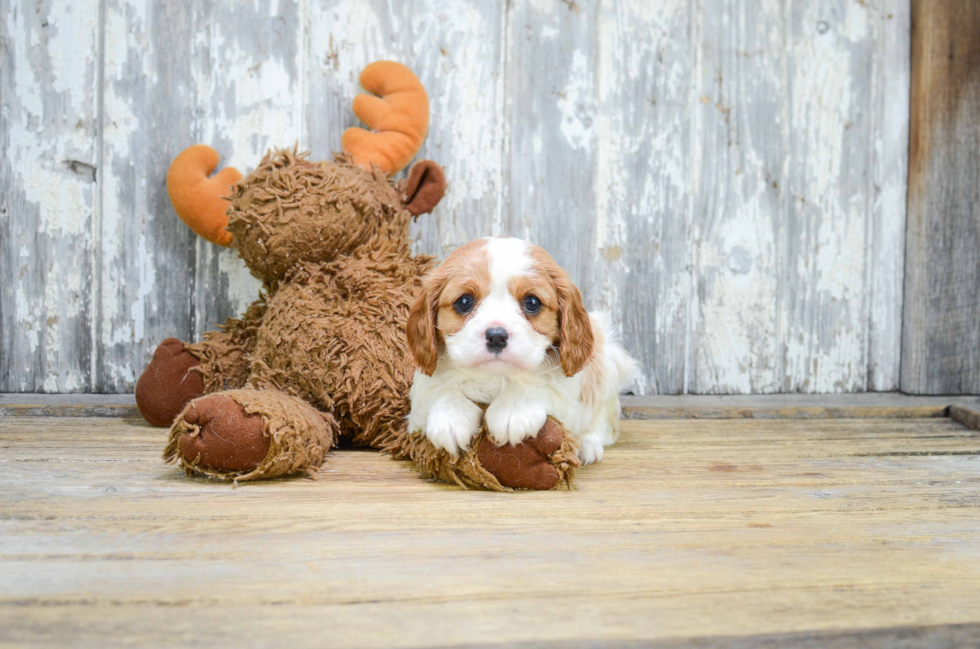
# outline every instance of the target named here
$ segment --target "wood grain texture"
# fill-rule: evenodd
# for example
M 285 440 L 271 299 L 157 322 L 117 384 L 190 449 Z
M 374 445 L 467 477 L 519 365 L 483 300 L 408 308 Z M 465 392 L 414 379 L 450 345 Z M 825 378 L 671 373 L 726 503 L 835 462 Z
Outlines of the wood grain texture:
M 186 339 L 192 336 L 193 316 L 190 307 L 194 298 L 195 235 L 173 214 L 164 182 L 170 161 L 181 149 L 200 138 L 200 90 L 198 80 L 207 62 L 207 49 L 198 47 L 198 27 L 205 22 L 205 10 L 199 3 L 183 2 L 169 4 L 134 0 L 106 5 L 103 97 L 104 113 L 101 228 L 97 233 L 101 262 L 96 297 L 100 316 L 96 322 L 99 357 L 94 378 L 96 391 L 130 392 L 141 372 L 140 362 L 150 358 L 158 342 L 169 335 Z
M 897 281 L 901 256 L 903 209 L 904 167 L 891 161 L 902 156 L 907 111 L 892 102 L 906 90 L 907 71 L 896 65 L 907 46 L 904 2 L 833 3 L 801 1 L 786 4 L 718 2 L 712 11 L 701 12 L 696 32 L 698 60 L 696 136 L 703 150 L 695 166 L 694 277 L 690 392 L 842 392 L 897 387 L 901 297 Z M 893 74 L 887 85 L 880 78 Z
M 955 404 L 950 406 L 949 411 L 949 417 L 967 427 L 975 430 L 980 431 L 980 403 L 975 403 L 971 404 L 961 405 Z
M 177 219 L 166 197 L 164 178 L 170 159 L 191 142 L 207 142 L 244 173 L 255 167 L 268 147 L 297 144 L 317 158 L 329 157 L 354 119 L 350 106 L 362 66 L 378 58 L 398 59 L 415 68 L 431 95 L 430 134 L 420 154 L 445 166 L 450 188 L 441 206 L 412 225 L 416 251 L 442 257 L 472 238 L 496 233 L 528 237 L 547 248 L 581 287 L 590 308 L 609 310 L 644 371 L 630 390 L 641 393 L 847 392 L 898 388 L 901 347 L 909 77 L 910 0 L 744 3 L 726 0 L 642 2 L 532 0 L 444 3 L 433 0 L 255 0 L 129 0 L 85 5 L 0 0 L 4 18 L 2 60 L 3 173 L 0 200 L 0 391 L 129 392 L 157 343 L 168 335 L 193 338 L 247 306 L 259 287 L 234 253 L 197 240 Z
M 514 2 L 507 16 L 506 65 L 509 131 L 506 171 L 507 210 L 500 234 L 528 239 L 545 248 L 580 286 L 592 275 L 598 163 L 597 140 L 597 29 L 599 2 L 585 0 L 574 2 Z
M 99 277 L 95 252 L 99 219 L 98 213 L 100 29 L 100 3 L 96 0 L 86 2 L 5 0 L 0 5 L 0 391 L 84 392 L 93 390 L 93 282 Z
M 197 83 L 202 86 L 200 133 L 183 136 L 210 144 L 223 155 L 222 164 L 234 166 L 245 174 L 255 168 L 270 148 L 294 146 L 307 140 L 306 121 L 307 116 L 305 66 L 305 2 L 301 0 L 258 0 L 248 3 L 231 0 L 213 0 L 207 4 L 207 32 L 198 36 L 207 43 L 207 59 Z M 230 316 L 238 316 L 257 298 L 261 282 L 252 277 L 235 251 L 214 246 L 195 236 L 194 294 L 190 309 L 193 318 L 192 338 L 196 340 Z
M 604 463 L 580 471 L 574 491 L 506 495 L 464 491 L 420 480 L 412 466 L 369 452 L 334 452 L 317 480 L 268 481 L 238 487 L 191 479 L 159 462 L 162 431 L 113 419 L 6 418 L 0 424 L 0 642 L 11 646 L 144 645 L 164 636 L 172 646 L 286 645 L 293 646 L 497 646 L 525 642 L 617 644 L 726 636 L 743 643 L 760 634 L 876 637 L 872 631 L 900 627 L 902 636 L 914 639 L 940 625 L 980 623 L 980 523 L 975 515 L 980 435 L 949 419 L 768 421 L 624 421 L 621 443 L 608 449 Z
M 377 59 L 393 59 L 405 63 L 418 74 L 430 97 L 430 123 L 428 136 L 416 159 L 430 159 L 445 167 L 450 190 L 432 214 L 421 216 L 411 228 L 416 252 L 445 256 L 461 244 L 500 231 L 503 187 L 504 119 L 503 23 L 505 15 L 503 2 L 456 1 L 450 6 L 435 0 L 386 1 L 373 0 L 365 2 L 310 3 L 307 52 L 309 88 L 309 146 L 315 158 L 327 158 L 340 148 L 340 137 L 346 127 L 359 125 L 351 110 L 352 98 L 363 92 L 357 80 L 365 64 Z
M 913 396 L 896 393 L 855 393 L 827 395 L 776 394 L 772 395 L 681 395 L 627 396 L 621 397 L 622 417 L 628 419 L 731 419 L 754 418 L 770 419 L 849 418 L 903 418 L 950 417 L 967 427 L 980 429 L 980 397 L 963 396 L 959 397 Z M 93 417 L 118 417 L 141 420 L 133 394 L 44 394 L 0 393 L 0 416 Z
M 95 417 L 128 418 L 138 422 L 142 419 L 136 406 L 134 394 L 38 394 L 8 393 L 0 395 L 0 417 Z
M 912 113 L 905 284 L 905 322 L 902 352 L 902 390 L 935 394 L 980 392 L 980 39 L 980 5 L 949 0 L 926 2 L 913 1 L 913 44 Z
M 233 251 L 212 246 L 192 234 L 175 216 L 167 195 L 164 180 L 170 161 L 185 147 L 197 142 L 208 143 L 222 154 L 222 163 L 246 170 L 256 165 L 268 147 L 297 141 L 303 112 L 300 96 L 301 41 L 292 37 L 300 25 L 298 3 L 265 1 L 252 4 L 212 2 L 159 3 L 152 0 L 131 0 L 109 5 L 106 38 L 106 181 L 104 185 L 102 338 L 103 358 L 99 388 L 109 392 L 129 391 L 160 340 L 171 335 L 193 341 L 227 317 L 241 313 L 256 296 L 259 286 Z
M 696 18 L 689 2 L 664 2 L 653 12 L 647 1 L 602 3 L 598 24 L 599 52 L 598 168 L 597 173 L 591 275 L 580 280 L 587 299 L 595 307 L 609 310 L 620 324 L 625 341 L 646 341 L 628 346 L 645 370 L 634 389 L 637 393 L 686 393 L 688 373 L 693 201 L 690 172 L 700 149 L 693 132 L 695 50 L 690 44 Z
M 872 131 L 869 143 L 873 148 L 871 203 L 869 219 L 869 245 L 866 289 L 868 294 L 867 390 L 884 391 L 897 389 L 900 381 L 905 259 L 905 224 L 907 212 L 908 152 L 910 112 L 908 104 L 901 99 L 910 95 L 911 67 L 893 63 L 910 60 L 911 6 L 908 0 L 880 3 L 872 21 L 875 38 L 871 75 L 872 93 L 870 104 Z
M 782 394 L 764 395 L 710 395 L 626 396 L 621 399 L 623 417 L 629 419 L 734 419 L 743 418 L 766 419 L 878 418 L 903 418 L 952 417 L 968 427 L 975 428 L 968 419 L 970 413 L 980 410 L 980 397 L 943 397 L 911 396 L 898 393 L 856 393 L 850 394 L 815 395 Z

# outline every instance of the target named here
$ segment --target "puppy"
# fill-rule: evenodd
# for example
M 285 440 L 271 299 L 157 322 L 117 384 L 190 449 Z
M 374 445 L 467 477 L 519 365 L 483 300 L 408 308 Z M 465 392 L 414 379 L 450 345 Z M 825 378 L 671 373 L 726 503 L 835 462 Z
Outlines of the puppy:
M 411 432 L 423 432 L 434 445 L 455 455 L 469 447 L 485 416 L 489 435 L 496 444 L 516 444 L 537 434 L 550 414 L 561 422 L 580 446 L 580 460 L 586 464 L 601 461 L 605 447 L 619 438 L 619 391 L 635 369 L 635 362 L 616 340 L 607 315 L 586 312 L 579 290 L 545 250 L 518 239 L 491 237 L 470 242 L 455 251 L 425 279 L 423 290 L 410 312 L 407 329 L 408 346 L 418 367 L 410 393 L 411 407 L 408 424 Z M 485 414 L 477 403 L 488 404 Z

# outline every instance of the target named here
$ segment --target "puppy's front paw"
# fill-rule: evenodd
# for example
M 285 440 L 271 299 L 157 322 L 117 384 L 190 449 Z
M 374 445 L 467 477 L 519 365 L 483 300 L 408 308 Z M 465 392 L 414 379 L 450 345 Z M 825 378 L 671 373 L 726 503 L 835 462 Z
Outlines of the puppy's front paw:
M 425 435 L 433 445 L 448 452 L 454 456 L 458 455 L 460 450 L 469 450 L 470 443 L 479 430 L 483 413 L 480 407 L 465 399 L 460 399 L 448 404 L 435 405 L 429 412 L 425 429 Z
M 509 398 L 505 396 L 495 400 L 488 406 L 485 417 L 490 438 L 499 446 L 509 444 L 517 445 L 527 438 L 535 436 L 544 425 L 547 419 L 547 413 L 543 405 L 535 401 L 521 398 Z
M 600 462 L 604 454 L 604 446 L 595 436 L 588 435 L 579 440 L 579 447 L 578 456 L 583 466 L 586 465 Z

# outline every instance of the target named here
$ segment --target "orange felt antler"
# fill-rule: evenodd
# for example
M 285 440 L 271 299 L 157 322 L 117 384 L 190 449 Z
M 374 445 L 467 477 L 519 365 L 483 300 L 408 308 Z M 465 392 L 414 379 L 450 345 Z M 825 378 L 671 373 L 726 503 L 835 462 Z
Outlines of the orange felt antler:
M 406 166 L 417 153 L 427 133 L 429 118 L 429 106 L 427 93 L 415 74 L 404 65 L 389 61 L 378 61 L 367 66 L 360 75 L 360 83 L 364 89 L 378 96 L 358 95 L 353 102 L 353 111 L 372 131 L 356 127 L 348 128 L 342 135 L 342 148 L 353 155 L 354 163 L 369 170 L 372 163 L 378 166 L 387 174 L 395 173 Z
M 230 246 L 232 239 L 231 233 L 226 230 L 228 201 L 224 197 L 230 195 L 232 186 L 241 180 L 242 176 L 234 167 L 227 167 L 212 177 L 208 177 L 218 164 L 219 154 L 207 145 L 194 145 L 181 152 L 170 165 L 167 176 L 167 189 L 174 208 L 180 218 L 198 235 L 213 243 L 224 246 Z

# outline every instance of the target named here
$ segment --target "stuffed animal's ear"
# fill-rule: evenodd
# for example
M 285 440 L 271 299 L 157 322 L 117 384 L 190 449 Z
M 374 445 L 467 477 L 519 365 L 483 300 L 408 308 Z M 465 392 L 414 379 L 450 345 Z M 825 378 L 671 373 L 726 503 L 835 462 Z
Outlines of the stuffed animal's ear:
M 405 207 L 413 216 L 418 216 L 432 211 L 444 196 L 446 189 L 446 182 L 444 173 L 441 167 L 431 160 L 421 160 L 412 166 L 407 177 L 399 183 L 398 188 L 402 195 Z
M 438 291 L 431 278 L 427 278 L 422 290 L 411 309 L 409 314 L 406 331 L 409 350 L 416 364 L 423 373 L 429 376 L 433 374 L 436 368 L 438 359 L 438 336 L 436 328 L 436 322 L 438 307 Z

